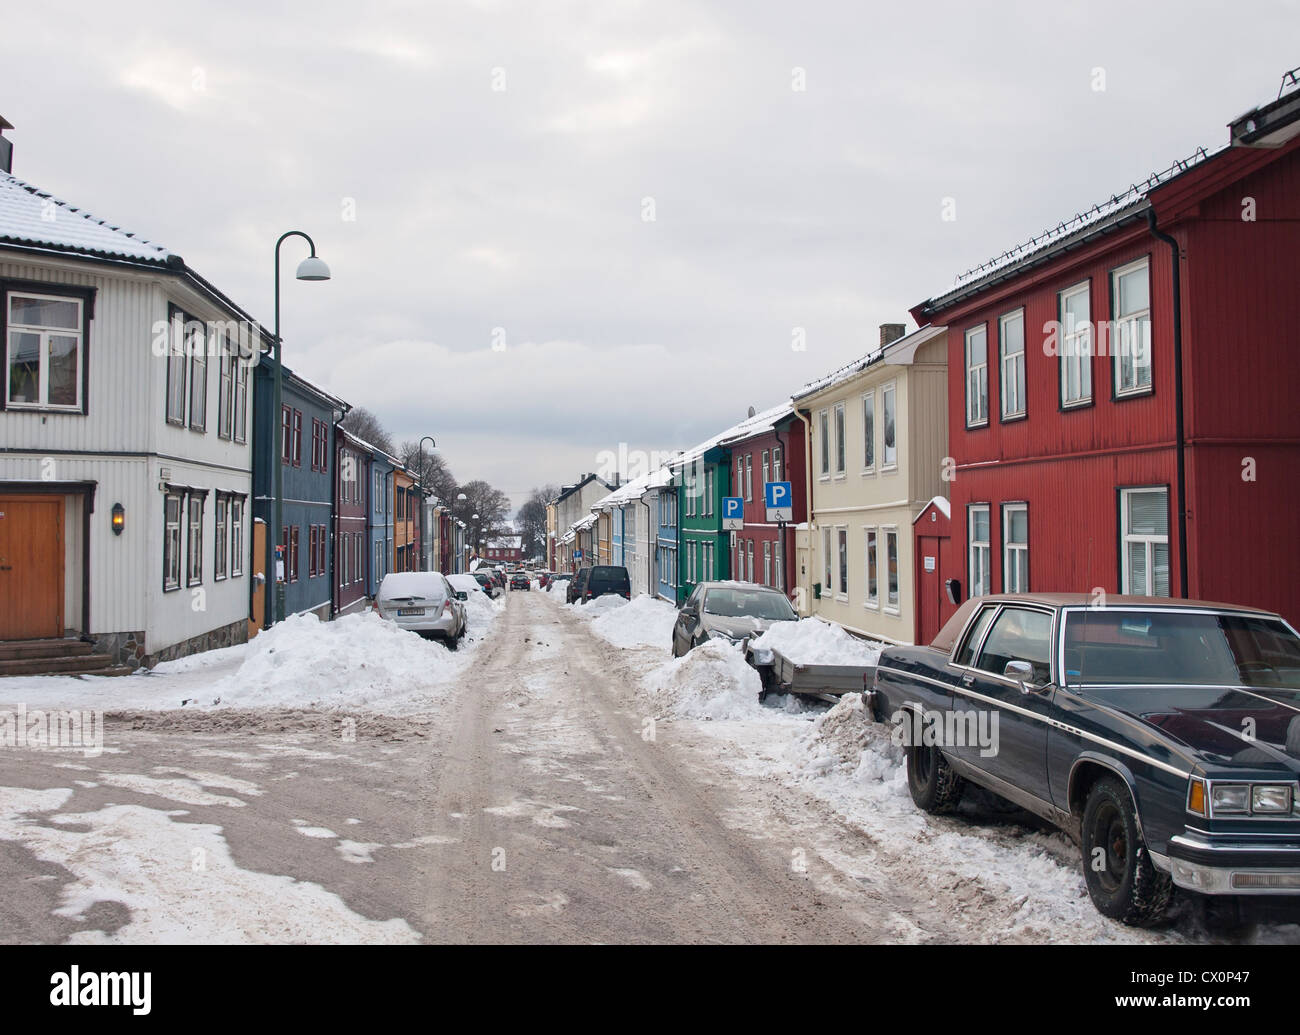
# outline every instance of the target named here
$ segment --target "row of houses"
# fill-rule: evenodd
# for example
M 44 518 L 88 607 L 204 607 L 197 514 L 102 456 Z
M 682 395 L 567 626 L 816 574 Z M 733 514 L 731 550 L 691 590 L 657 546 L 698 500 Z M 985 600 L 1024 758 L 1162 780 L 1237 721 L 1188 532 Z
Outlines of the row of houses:
M 912 307 L 915 330 L 891 322 L 863 357 L 795 390 L 786 400 L 681 453 L 659 471 L 603 493 L 555 515 L 551 562 L 562 569 L 589 563 L 627 564 L 638 588 L 678 602 L 701 580 L 731 578 L 774 586 L 788 593 L 803 613 L 820 615 L 858 633 L 891 642 L 928 642 L 966 596 L 1032 590 L 1189 597 L 1260 606 L 1300 624 L 1300 586 L 1294 574 L 1300 520 L 1300 418 L 1294 395 L 1300 367 L 1300 91 L 1292 90 L 1232 121 L 1225 147 L 1200 151 L 958 278 L 954 286 Z M 780 527 L 765 521 L 762 486 L 770 480 L 793 483 L 793 520 Z M 724 532 L 720 501 L 727 496 L 744 498 L 744 529 Z
M 268 528 L 273 516 L 275 466 L 283 471 L 282 533 L 275 554 L 286 614 L 340 615 L 364 606 L 386 573 L 423 567 L 459 570 L 468 564 L 467 528 L 417 484 L 417 476 L 398 459 L 341 428 L 350 405 L 284 366 L 280 412 L 275 411 L 270 337 L 246 311 L 177 255 L 12 175 L 8 147 L 0 171 L 0 327 L 4 341 L 5 381 L 0 402 L 0 663 L 47 671 L 118 670 L 243 641 L 267 623 Z

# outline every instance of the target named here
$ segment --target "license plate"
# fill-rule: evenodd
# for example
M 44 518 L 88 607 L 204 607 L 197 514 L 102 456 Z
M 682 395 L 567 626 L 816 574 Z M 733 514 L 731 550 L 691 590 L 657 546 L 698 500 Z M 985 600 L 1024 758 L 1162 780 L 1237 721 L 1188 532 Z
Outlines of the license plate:
M 398 616 L 421 616 L 425 614 L 425 608 L 404 608 L 397 611 Z

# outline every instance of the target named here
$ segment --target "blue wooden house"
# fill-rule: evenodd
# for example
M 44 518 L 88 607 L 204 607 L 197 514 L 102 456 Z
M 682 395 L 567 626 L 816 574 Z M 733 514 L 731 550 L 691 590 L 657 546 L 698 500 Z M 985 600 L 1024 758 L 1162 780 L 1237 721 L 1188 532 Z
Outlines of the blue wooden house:
M 283 549 L 284 614 L 289 615 L 312 612 L 327 621 L 331 613 L 334 554 L 332 537 L 334 492 L 335 424 L 349 410 L 349 405 L 293 373 L 288 367 L 283 368 L 281 413 L 274 414 L 274 358 L 263 356 L 255 369 L 253 469 L 254 516 L 269 527 L 274 517 L 274 463 L 283 469 L 282 526 L 279 544 Z
M 394 471 L 402 466 L 399 460 L 377 447 L 371 446 L 371 467 L 370 518 L 368 523 L 369 537 L 368 595 L 373 598 L 377 593 L 384 576 L 393 570 L 394 532 Z

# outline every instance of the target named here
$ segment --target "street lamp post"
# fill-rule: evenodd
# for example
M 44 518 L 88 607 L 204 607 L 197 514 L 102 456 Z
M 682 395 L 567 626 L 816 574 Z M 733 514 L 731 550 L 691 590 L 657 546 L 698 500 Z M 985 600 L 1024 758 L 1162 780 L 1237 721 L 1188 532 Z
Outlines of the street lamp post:
M 436 442 L 431 436 L 425 435 L 419 440 L 419 464 L 420 486 L 419 500 L 420 512 L 421 551 L 425 558 L 429 557 L 429 545 L 426 533 L 424 490 L 425 486 L 425 470 L 423 464 L 423 441 L 428 440 L 431 445 L 431 449 L 436 449 Z M 433 570 L 430 566 L 423 570 Z M 427 559 L 425 564 L 430 564 Z
M 282 536 L 283 502 L 283 456 L 285 431 L 282 410 L 282 359 L 280 317 L 280 250 L 284 240 L 294 236 L 302 237 L 310 245 L 310 255 L 299 264 L 296 271 L 296 279 L 307 281 L 319 281 L 331 279 L 329 268 L 316 254 L 314 242 L 305 232 L 295 230 L 282 234 L 276 243 L 274 254 L 274 315 L 275 325 L 272 346 L 274 358 L 273 421 L 278 422 L 281 430 L 279 455 L 273 456 L 274 488 L 273 525 L 268 529 L 267 544 L 267 576 L 275 582 L 274 606 L 271 593 L 267 593 L 267 605 L 264 609 L 264 627 L 269 628 L 272 623 L 285 617 L 285 595 L 284 582 L 278 578 L 274 562 L 275 548 Z M 287 579 L 288 558 L 286 545 L 285 574 Z

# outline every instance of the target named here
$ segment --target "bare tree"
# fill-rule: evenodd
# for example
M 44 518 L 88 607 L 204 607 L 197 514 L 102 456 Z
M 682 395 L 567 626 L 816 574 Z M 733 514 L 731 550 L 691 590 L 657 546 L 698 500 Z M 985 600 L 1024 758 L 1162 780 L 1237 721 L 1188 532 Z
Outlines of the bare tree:
M 457 492 L 456 481 L 441 454 L 430 449 L 427 443 L 421 451 L 419 441 L 406 441 L 398 448 L 396 455 L 407 469 L 416 473 L 417 481 L 424 487 L 432 491 L 437 498 L 447 505 L 451 504 Z
M 392 438 L 376 415 L 365 407 L 358 406 L 350 410 L 341 422 L 341 426 L 347 431 L 368 443 L 392 454 L 394 450 Z
M 559 489 L 553 485 L 546 485 L 532 490 L 527 501 L 519 510 L 516 516 L 516 524 L 520 534 L 524 557 L 528 558 L 540 556 L 545 556 L 546 534 L 546 508 L 548 503 L 558 495 Z
M 476 551 L 480 542 L 513 532 L 508 520 L 509 510 L 509 500 L 505 493 L 482 480 L 475 480 L 454 488 L 450 503 L 454 516 L 465 522 L 469 529 L 471 544 Z M 458 498 L 462 493 L 467 497 L 464 501 Z

